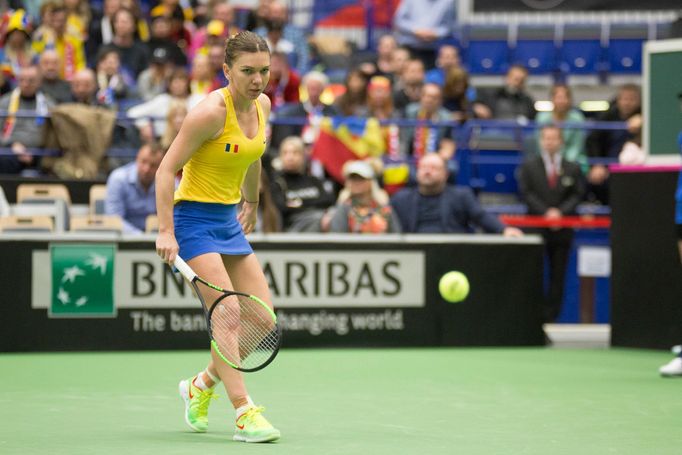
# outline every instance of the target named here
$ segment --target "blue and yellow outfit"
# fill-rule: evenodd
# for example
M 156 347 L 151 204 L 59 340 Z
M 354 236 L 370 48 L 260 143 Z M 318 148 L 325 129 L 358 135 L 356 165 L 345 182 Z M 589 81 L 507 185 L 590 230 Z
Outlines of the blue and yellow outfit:
M 179 255 L 186 260 L 210 252 L 232 255 L 251 254 L 252 250 L 237 219 L 237 205 L 241 199 L 241 189 L 248 167 L 260 158 L 266 149 L 265 120 L 260 103 L 255 100 L 258 119 L 258 131 L 255 137 L 249 138 L 244 134 L 238 124 L 231 94 L 224 88 L 219 91 L 223 95 L 226 107 L 226 116 L 223 132 L 219 137 L 205 141 L 184 166 L 182 179 L 174 195 L 174 213 L 175 235 L 180 248 Z

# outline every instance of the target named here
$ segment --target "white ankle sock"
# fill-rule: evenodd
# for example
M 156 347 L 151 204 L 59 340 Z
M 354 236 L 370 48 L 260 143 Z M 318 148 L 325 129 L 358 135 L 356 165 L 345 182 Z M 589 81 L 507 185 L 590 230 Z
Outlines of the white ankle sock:
M 211 373 L 207 367 L 204 371 L 205 374 L 216 384 L 220 383 L 221 381 L 220 377 L 215 376 L 212 374 Z
M 250 408 L 255 406 L 253 402 L 250 397 L 251 396 L 247 396 L 246 399 L 247 400 L 247 404 L 239 407 L 235 410 L 236 414 L 236 418 L 238 418 L 243 414 Z
M 208 389 L 209 388 L 205 383 L 203 379 L 203 376 L 200 371 L 197 375 L 193 382 L 196 387 L 203 391 Z

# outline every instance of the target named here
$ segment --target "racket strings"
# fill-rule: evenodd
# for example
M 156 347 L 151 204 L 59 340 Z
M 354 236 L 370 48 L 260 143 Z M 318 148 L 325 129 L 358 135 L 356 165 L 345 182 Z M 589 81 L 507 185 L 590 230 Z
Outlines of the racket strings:
M 211 328 L 212 336 L 223 356 L 240 368 L 247 369 L 254 368 L 266 363 L 277 349 L 279 342 L 279 335 L 274 321 L 269 311 L 256 301 L 246 296 L 229 296 L 217 302 L 211 316 Z

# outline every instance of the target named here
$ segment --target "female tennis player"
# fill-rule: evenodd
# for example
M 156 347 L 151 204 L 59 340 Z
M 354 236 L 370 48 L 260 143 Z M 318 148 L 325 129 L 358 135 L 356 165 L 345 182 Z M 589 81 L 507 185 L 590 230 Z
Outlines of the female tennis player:
M 178 253 L 199 276 L 223 288 L 258 296 L 272 307 L 269 289 L 261 267 L 244 235 L 253 230 L 256 223 L 261 165 L 260 158 L 266 147 L 265 126 L 270 110 L 270 100 L 262 93 L 269 80 L 270 52 L 265 41 L 253 32 L 244 31 L 227 40 L 223 68 L 229 83 L 227 87 L 211 92 L 208 97 L 189 112 L 156 173 L 157 212 L 159 221 L 159 232 L 156 242 L 157 253 L 170 265 Z M 280 433 L 262 415 L 263 408 L 255 406 L 248 393 L 241 373 L 220 360 L 213 349 L 212 359 L 205 370 L 179 384 L 180 393 L 185 403 L 185 421 L 196 432 L 206 432 L 208 423 L 208 407 L 216 384 L 222 380 L 236 412 L 235 440 L 247 442 L 265 442 L 279 439 Z M 183 173 L 179 187 L 174 192 L 174 178 L 181 168 Z M 212 303 L 219 294 L 212 297 L 207 290 L 204 300 Z M 240 211 L 236 205 L 244 200 Z

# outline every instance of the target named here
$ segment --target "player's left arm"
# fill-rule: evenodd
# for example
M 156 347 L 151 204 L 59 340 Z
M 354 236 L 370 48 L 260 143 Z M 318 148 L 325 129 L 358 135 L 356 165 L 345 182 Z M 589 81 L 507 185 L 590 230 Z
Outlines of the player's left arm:
M 239 221 L 245 234 L 252 232 L 256 225 L 259 199 L 259 191 L 261 172 L 261 160 L 259 159 L 250 165 L 246 173 L 242 189 L 243 202 L 241 211 L 238 216 Z M 269 117 L 271 106 L 270 100 L 266 95 L 262 94 L 257 98 L 261 106 L 265 123 Z

